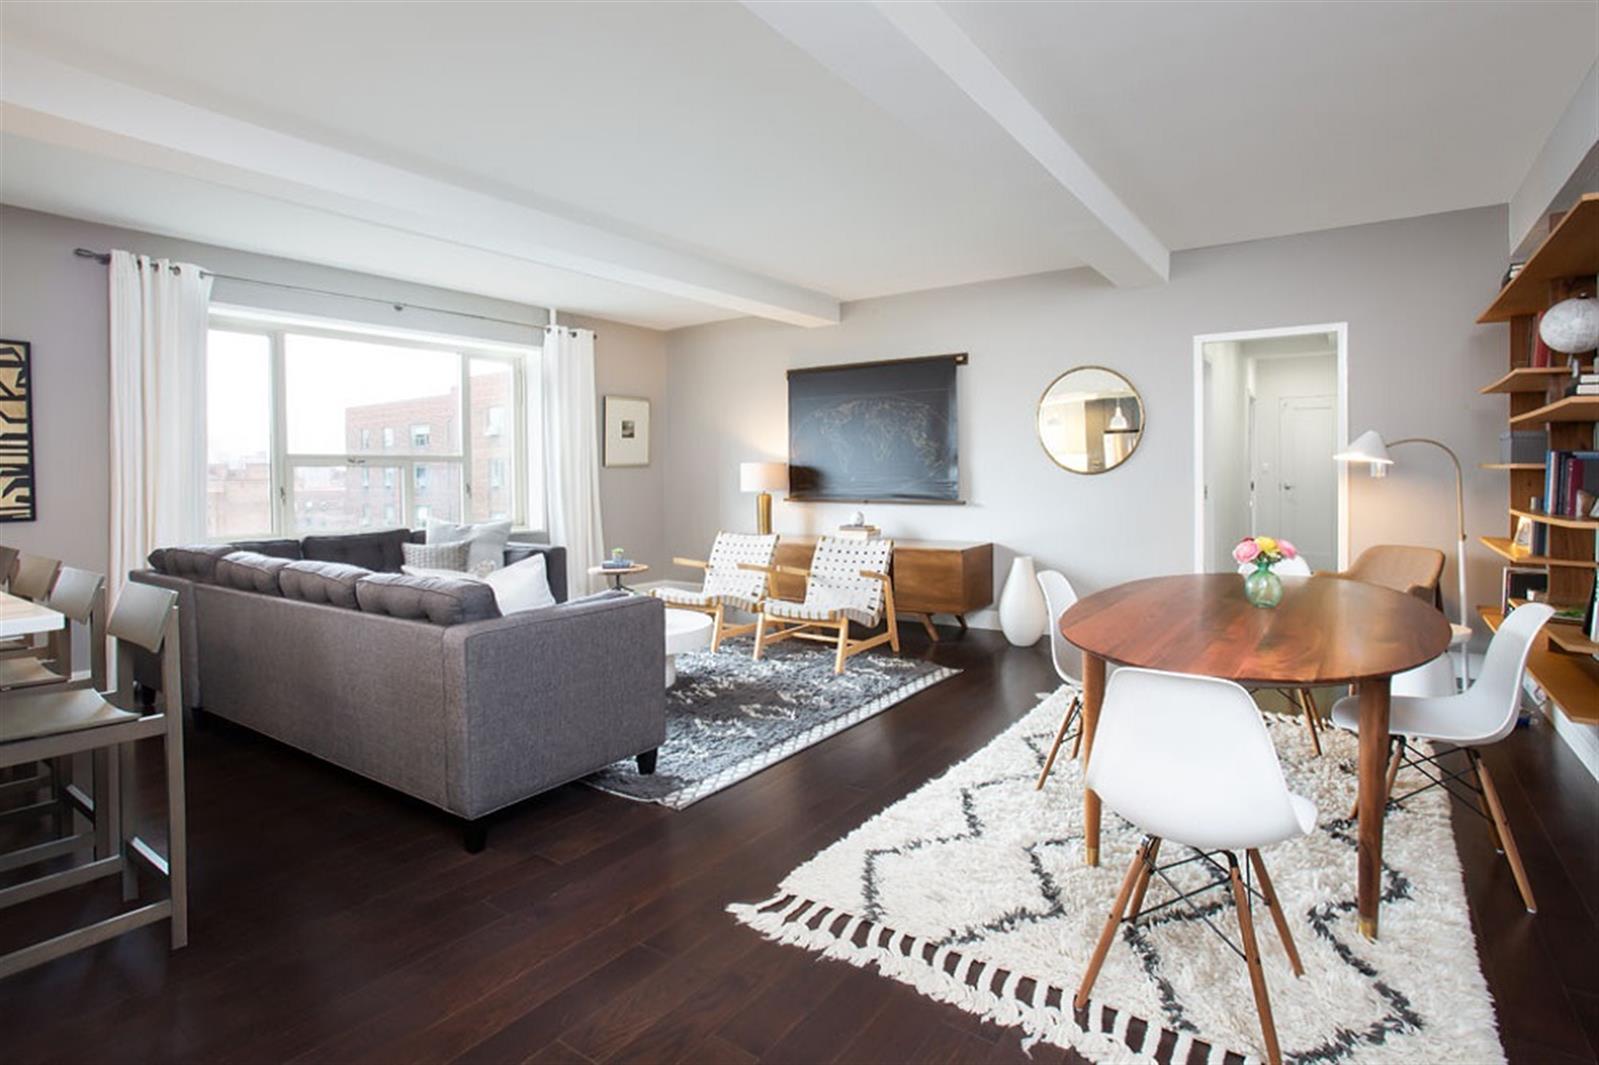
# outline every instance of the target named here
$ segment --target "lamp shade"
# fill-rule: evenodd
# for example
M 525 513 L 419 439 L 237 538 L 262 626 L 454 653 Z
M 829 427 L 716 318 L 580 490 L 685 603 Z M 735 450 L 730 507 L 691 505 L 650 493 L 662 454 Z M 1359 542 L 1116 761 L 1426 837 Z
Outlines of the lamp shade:
M 778 462 L 745 462 L 740 464 L 740 488 L 743 493 L 755 492 L 786 491 L 788 487 L 788 467 L 786 463 Z
M 1363 463 L 1378 466 L 1392 465 L 1393 461 L 1389 454 L 1386 444 L 1381 435 L 1376 430 L 1368 430 L 1357 437 L 1342 451 L 1333 456 L 1336 461 L 1351 463 Z

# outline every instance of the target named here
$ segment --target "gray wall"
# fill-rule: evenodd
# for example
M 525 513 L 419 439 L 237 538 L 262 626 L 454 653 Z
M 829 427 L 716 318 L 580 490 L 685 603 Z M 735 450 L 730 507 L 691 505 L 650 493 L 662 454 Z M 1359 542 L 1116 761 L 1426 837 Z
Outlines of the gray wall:
M 1479 396 L 1477 387 L 1504 372 L 1507 327 L 1473 324 L 1494 293 L 1505 261 L 1507 210 L 1496 207 L 1178 253 L 1166 286 L 1114 289 L 1086 269 L 852 303 L 837 327 L 807 330 L 744 319 L 669 333 L 667 470 L 672 504 L 665 517 L 669 552 L 703 553 L 718 528 L 750 528 L 752 502 L 737 490 L 738 462 L 786 454 L 786 368 L 967 350 L 972 359 L 960 376 L 961 461 L 965 507 L 868 505 L 867 517 L 896 537 L 990 540 L 998 544 L 996 590 L 1014 552 L 1065 571 L 1081 594 L 1140 576 L 1190 570 L 1193 556 L 1193 337 L 1198 334 L 1320 323 L 1349 322 L 1350 430 L 1439 437 L 1459 450 L 1468 472 L 1468 521 L 1473 535 L 1506 530 L 1504 475 L 1475 468 L 1491 459 L 1507 412 L 1503 396 Z M 1039 395 L 1056 374 L 1084 363 L 1104 364 L 1125 374 L 1143 394 L 1149 426 L 1133 459 L 1108 475 L 1075 477 L 1051 464 L 1036 441 L 1032 420 Z M 1443 457 L 1407 449 L 1388 480 L 1351 476 L 1352 550 L 1383 542 L 1437 545 L 1453 553 L 1453 484 Z M 853 507 L 777 502 L 778 531 L 822 531 L 837 525 Z M 1473 549 L 1471 598 L 1496 599 L 1499 564 L 1485 549 Z
M 104 570 L 109 552 L 107 280 L 104 266 L 72 256 L 73 248 L 119 249 L 194 262 L 213 271 L 391 299 L 540 325 L 547 321 L 546 309 L 111 227 L 8 207 L 0 207 L 0 336 L 32 342 L 39 521 L 0 525 L 0 541 L 63 558 L 71 564 Z M 595 330 L 598 390 L 651 398 L 657 452 L 650 467 L 601 471 L 602 503 L 608 542 L 627 546 L 639 558 L 658 565 L 666 559 L 660 516 L 663 505 L 664 468 L 659 449 L 665 426 L 665 336 L 658 331 L 562 314 L 561 322 Z M 216 280 L 214 301 L 500 341 L 536 344 L 540 334 L 533 329 L 416 310 L 398 312 L 378 304 Z

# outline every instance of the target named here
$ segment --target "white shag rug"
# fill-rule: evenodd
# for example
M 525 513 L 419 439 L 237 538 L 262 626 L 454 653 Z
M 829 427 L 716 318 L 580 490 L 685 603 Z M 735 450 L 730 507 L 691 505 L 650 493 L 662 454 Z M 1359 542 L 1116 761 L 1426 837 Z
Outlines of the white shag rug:
M 1082 861 L 1081 769 L 1066 744 L 1042 793 L 1033 785 L 1069 697 L 1062 688 L 976 754 L 881 813 L 789 874 L 773 899 L 728 907 L 737 919 L 774 939 L 878 971 L 944 1002 L 1103 1062 L 1221 1062 L 1265 1057 L 1245 963 L 1189 907 L 1190 903 L 1237 941 L 1236 917 L 1226 891 L 1214 890 L 1121 928 L 1084 1012 L 1070 1002 L 1141 835 L 1107 809 L 1103 818 L 1100 867 Z M 1329 728 L 1323 733 L 1324 757 L 1314 758 L 1302 721 L 1266 715 L 1290 788 L 1317 802 L 1320 826 L 1311 836 L 1263 851 L 1306 971 L 1295 980 L 1264 905 L 1256 904 L 1255 923 L 1284 1059 L 1301 1062 L 1504 1062 L 1493 1007 L 1478 960 L 1445 795 L 1435 789 L 1389 812 L 1386 824 L 1380 940 L 1369 942 L 1355 928 L 1355 827 L 1347 818 L 1356 787 L 1354 737 Z M 1221 877 L 1196 862 L 1171 873 L 1184 891 Z M 1146 912 L 1174 895 L 1156 878 L 1144 903 Z M 1161 862 L 1191 855 L 1168 843 Z

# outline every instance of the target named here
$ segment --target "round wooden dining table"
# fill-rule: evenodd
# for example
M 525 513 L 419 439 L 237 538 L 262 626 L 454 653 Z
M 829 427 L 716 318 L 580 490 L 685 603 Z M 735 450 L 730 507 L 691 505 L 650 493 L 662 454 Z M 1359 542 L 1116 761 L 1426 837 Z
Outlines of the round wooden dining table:
M 1377 937 L 1389 729 L 1390 677 L 1443 654 L 1452 632 L 1443 614 L 1422 599 L 1374 585 L 1331 576 L 1283 577 L 1283 600 L 1274 608 L 1257 608 L 1246 601 L 1242 578 L 1235 574 L 1192 574 L 1137 580 L 1102 591 L 1076 602 L 1059 620 L 1061 634 L 1083 652 L 1082 758 L 1090 758 L 1105 688 L 1106 663 L 1222 678 L 1248 685 L 1297 689 L 1328 685 L 1355 684 L 1359 697 L 1358 908 L 1360 930 L 1370 938 Z M 1099 864 L 1100 802 L 1095 792 L 1084 790 L 1085 856 L 1089 865 Z

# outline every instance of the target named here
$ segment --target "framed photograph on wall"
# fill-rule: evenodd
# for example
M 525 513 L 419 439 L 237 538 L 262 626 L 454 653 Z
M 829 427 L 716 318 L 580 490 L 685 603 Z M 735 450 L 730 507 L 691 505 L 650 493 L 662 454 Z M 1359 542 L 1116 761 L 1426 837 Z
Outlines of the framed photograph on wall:
M 37 517 L 30 343 L 21 341 L 0 340 L 0 522 L 32 522 Z
M 646 467 L 650 460 L 650 401 L 644 398 L 606 395 L 604 399 L 603 465 L 607 467 Z

